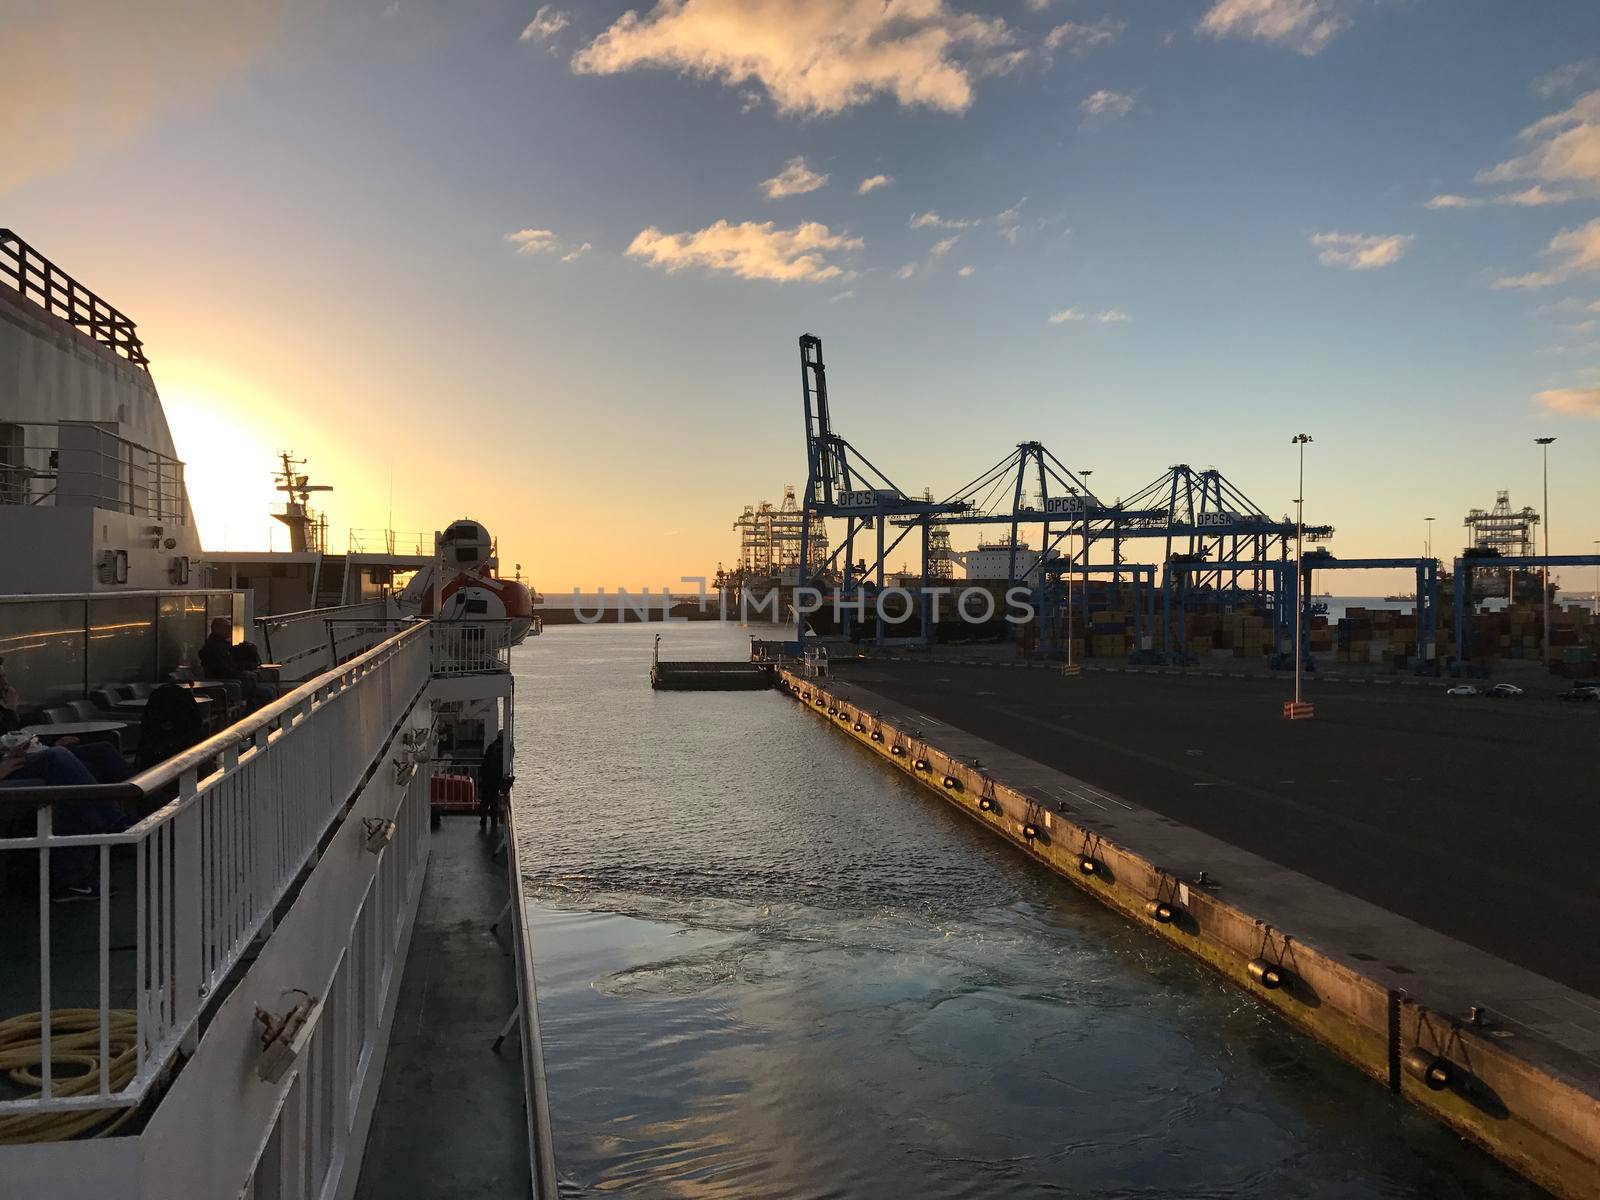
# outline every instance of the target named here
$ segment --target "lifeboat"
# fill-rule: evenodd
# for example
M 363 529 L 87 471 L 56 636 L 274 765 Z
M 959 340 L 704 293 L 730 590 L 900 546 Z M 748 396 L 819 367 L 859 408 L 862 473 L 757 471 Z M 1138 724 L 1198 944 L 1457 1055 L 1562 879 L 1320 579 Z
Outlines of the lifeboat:
M 526 638 L 533 624 L 533 603 L 531 590 L 519 581 L 500 578 L 493 539 L 482 523 L 466 519 L 454 521 L 440 536 L 440 558 L 444 579 L 439 589 L 440 621 L 509 620 L 512 645 Z M 419 571 L 408 588 L 406 597 L 415 603 L 420 616 L 434 617 L 434 567 Z

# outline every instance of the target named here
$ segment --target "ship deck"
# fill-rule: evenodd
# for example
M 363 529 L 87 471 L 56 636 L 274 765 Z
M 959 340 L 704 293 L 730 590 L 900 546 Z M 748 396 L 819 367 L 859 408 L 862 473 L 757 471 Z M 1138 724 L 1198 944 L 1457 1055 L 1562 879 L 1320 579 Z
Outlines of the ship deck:
M 410 1197 L 497 1198 L 531 1194 L 523 1079 L 514 1030 L 498 1054 L 491 1046 L 518 1001 L 509 920 L 495 934 L 490 930 L 508 895 L 504 859 L 491 859 L 492 840 L 470 818 L 446 817 L 432 836 L 430 855 L 356 1196 L 358 1200 L 405 1200 Z
M 835 686 L 846 695 L 854 682 L 912 710 L 931 739 L 955 728 L 1088 782 L 1070 802 L 1086 814 L 1116 820 L 1121 798 L 1592 996 L 1600 996 L 1600 959 L 1592 953 L 1600 905 L 1592 880 L 1600 842 L 1592 807 L 1600 747 L 1600 706 L 1559 704 L 1545 695 L 1506 701 L 1444 696 L 1443 685 L 1388 687 L 1320 680 L 1307 689 L 1317 708 L 1314 720 L 1288 723 L 1280 714 L 1290 681 L 1094 671 L 1066 679 L 1057 670 L 907 661 L 835 662 Z

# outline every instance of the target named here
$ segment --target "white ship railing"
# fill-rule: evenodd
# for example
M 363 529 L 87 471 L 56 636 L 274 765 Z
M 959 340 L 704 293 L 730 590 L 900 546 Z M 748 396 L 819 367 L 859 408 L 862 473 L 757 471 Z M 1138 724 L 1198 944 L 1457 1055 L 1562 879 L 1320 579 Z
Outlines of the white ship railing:
M 554 1200 L 559 1196 L 554 1155 L 553 1135 L 537 1001 L 533 946 L 522 889 L 522 870 L 515 807 L 507 804 L 505 837 L 514 954 L 519 978 L 518 1017 L 526 1104 L 526 1124 L 531 1168 L 536 1200 Z
M 510 649 L 517 639 L 516 627 L 519 623 L 509 619 L 460 621 L 440 620 L 433 622 L 432 656 L 433 674 L 447 676 L 510 671 Z
M 340 661 L 370 648 L 400 628 L 391 619 L 389 600 L 378 599 L 361 603 L 320 608 L 256 619 L 260 648 L 265 660 L 280 665 L 284 680 L 299 679 L 326 669 Z
M 124 784 L 0 790 L 0 802 L 37 805 L 33 836 L 0 838 L 0 855 L 34 848 L 39 855 L 38 982 L 41 1051 L 39 1095 L 0 1101 L 0 1121 L 13 1116 L 134 1107 L 143 1101 L 180 1048 L 193 1048 L 203 1015 L 273 915 L 429 683 L 431 647 L 427 624 L 410 626 L 359 657 L 311 680 L 245 720 Z M 52 1049 L 53 968 L 67 953 L 53 946 L 51 857 L 77 848 L 97 856 L 99 896 L 94 970 L 99 1059 L 113 1060 L 114 995 L 131 994 L 135 1026 L 131 1075 L 118 1085 L 103 1071 L 95 1089 L 85 1090 L 57 1072 Z M 115 801 L 143 804 L 165 802 L 125 832 L 68 836 L 54 831 L 55 818 L 70 804 Z M 128 900 L 112 905 L 113 851 L 130 846 L 134 863 L 132 934 L 133 963 L 113 959 L 113 907 L 125 919 Z
M 356 618 L 333 617 L 326 619 L 328 644 L 330 648 L 342 645 L 353 635 L 346 630 L 393 630 L 420 623 L 427 623 L 432 630 L 430 659 L 432 675 L 441 677 L 510 672 L 510 651 L 527 633 L 527 623 L 507 618 L 491 619 L 424 621 L 420 618 L 390 618 L 385 622 Z

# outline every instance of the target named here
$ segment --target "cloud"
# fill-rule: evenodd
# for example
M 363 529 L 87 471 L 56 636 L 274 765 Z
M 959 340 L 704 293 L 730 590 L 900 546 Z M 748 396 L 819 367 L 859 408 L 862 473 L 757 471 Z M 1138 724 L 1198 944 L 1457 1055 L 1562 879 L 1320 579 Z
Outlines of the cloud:
M 909 227 L 914 230 L 931 229 L 960 231 L 993 224 L 999 235 L 1014 245 L 1020 233 L 1020 213 L 1028 198 L 1024 197 L 1009 208 L 991 216 L 976 218 L 947 218 L 934 211 L 917 212 L 910 218 Z
M 936 242 L 930 247 L 925 258 L 921 262 L 915 261 L 907 262 L 896 271 L 896 279 L 907 280 L 919 274 L 925 274 L 933 270 L 940 261 L 945 258 L 959 241 L 962 235 L 957 233 Z
M 1600 89 L 1577 98 L 1568 108 L 1545 117 L 1522 130 L 1517 137 L 1529 147 L 1526 151 L 1483 172 L 1478 177 L 1480 182 L 1496 183 L 1519 180 L 1532 180 L 1575 187 L 1586 195 L 1600 195 Z
M 1125 116 L 1133 109 L 1135 103 L 1134 96 L 1102 89 L 1094 92 L 1082 101 L 1081 108 L 1089 117 L 1102 117 L 1113 119 Z
M 1001 237 L 1005 238 L 1011 245 L 1015 245 L 1020 235 L 1021 230 L 1020 221 L 1020 213 L 1026 202 L 1025 196 L 1014 205 L 995 215 L 994 221 Z
M 575 246 L 566 244 L 551 230 L 539 228 L 526 228 L 504 235 L 504 240 L 514 246 L 517 255 L 558 254 L 563 262 L 572 262 L 592 250 L 592 244 L 587 241 Z
M 1580 227 L 1562 231 L 1553 237 L 1541 254 L 1557 260 L 1551 269 L 1497 279 L 1493 285 L 1497 288 L 1532 289 L 1563 283 L 1576 274 L 1600 270 L 1600 217 Z
M 1567 203 L 1578 198 L 1574 192 L 1546 191 L 1541 185 L 1535 184 L 1522 191 L 1493 197 L 1494 204 L 1533 207 Z
M 832 115 L 881 97 L 891 97 L 902 107 L 926 107 L 949 113 L 964 113 L 973 103 L 975 78 L 1003 67 L 1015 36 L 1005 21 L 957 11 L 940 0 L 760 0 L 659 0 L 645 16 L 630 10 L 571 59 L 577 73 L 610 75 L 643 68 L 662 68 L 736 87 L 758 84 L 783 114 Z
M 1080 54 L 1092 48 L 1115 42 L 1126 27 L 1124 22 L 1108 16 L 1091 23 L 1077 23 L 1069 21 L 1057 25 L 1046 34 L 1043 44 L 1046 52 L 1052 52 L 1065 48 L 1074 53 Z
M 1580 97 L 1567 108 L 1547 116 L 1521 130 L 1517 139 L 1527 147 L 1523 152 L 1478 173 L 1477 182 L 1490 184 L 1534 181 L 1522 189 L 1485 197 L 1441 193 L 1425 203 L 1427 208 L 1436 209 L 1495 206 L 1540 207 L 1600 196 L 1600 89 Z M 1575 80 L 1573 69 L 1591 64 L 1573 64 L 1564 70 Z M 1536 89 L 1547 95 L 1553 90 L 1536 84 Z
M 1313 235 L 1310 240 L 1312 245 L 1320 248 L 1319 261 L 1326 266 L 1357 270 L 1377 269 L 1390 265 L 1400 259 L 1413 239 L 1413 235 L 1369 235 L 1349 233 L 1328 232 Z
M 1600 300 L 1590 301 L 1577 296 L 1569 296 L 1540 306 L 1534 310 L 1535 314 L 1542 316 L 1555 315 L 1568 316 L 1584 313 L 1600 314 Z
M 779 174 L 762 182 L 761 188 L 769 199 L 776 199 L 813 192 L 825 186 L 830 178 L 830 174 L 818 174 L 807 167 L 803 157 L 797 156 L 790 160 Z
M 1537 78 L 1532 85 L 1534 92 L 1547 99 L 1573 91 L 1593 79 L 1600 78 L 1600 60 L 1588 59 L 1570 63 L 1554 69 Z
M 1328 0 L 1216 0 L 1196 27 L 1199 32 L 1214 37 L 1242 37 L 1286 46 L 1303 55 L 1311 56 L 1319 53 L 1336 34 L 1348 26 L 1349 22 Z
M 559 248 L 558 240 L 552 230 L 526 228 L 505 235 L 505 240 L 516 246 L 516 253 L 523 255 L 553 251 Z
M 290 28 L 287 0 L 241 0 L 226 4 L 196 0 L 148 0 L 144 3 L 102 5 L 76 0 L 50 0 L 41 3 L 5 4 L 0 26 L 6 66 L 0 73 L 0 193 L 65 169 L 83 158 L 129 145 L 169 112 L 203 101 L 225 82 L 258 61 Z
M 1481 208 L 1489 205 L 1506 206 L 1535 207 L 1566 203 L 1578 198 L 1573 192 L 1548 191 L 1537 183 L 1521 191 L 1486 197 L 1473 197 L 1454 194 L 1441 194 L 1435 196 L 1425 203 L 1424 207 L 1436 210 Z
M 933 228 L 942 229 L 966 229 L 978 223 L 973 220 L 947 219 L 932 211 L 913 215 L 909 223 L 911 229 Z
M 848 289 L 844 291 L 836 294 L 830 298 L 830 302 L 839 302 L 856 298 L 856 293 L 854 289 Z
M 1534 401 L 1550 411 L 1600 419 L 1600 387 L 1584 388 L 1563 388 L 1540 391 L 1533 396 Z
M 864 195 L 893 183 L 893 177 L 885 174 L 878 174 L 862 180 L 857 189 L 858 195 Z
M 723 219 L 697 232 L 665 234 L 654 226 L 639 232 L 625 253 L 671 273 L 691 266 L 733 274 L 741 278 L 789 282 L 820 282 L 847 277 L 846 269 L 828 259 L 861 249 L 864 240 L 832 231 L 825 225 L 811 221 L 788 229 L 776 229 L 773 222 L 732 224 Z
M 1068 308 L 1051 313 L 1048 319 L 1051 324 L 1060 324 L 1086 322 L 1105 324 L 1123 323 L 1131 319 L 1125 312 L 1117 309 L 1107 309 L 1096 312 L 1088 312 L 1075 308 Z
M 519 41 L 541 41 L 550 39 L 570 25 L 570 18 L 567 13 L 554 9 L 553 5 L 545 4 L 538 9 L 532 21 L 522 30 Z
M 971 277 L 974 273 L 974 268 L 969 265 L 960 267 L 957 273 L 960 277 L 964 278 Z

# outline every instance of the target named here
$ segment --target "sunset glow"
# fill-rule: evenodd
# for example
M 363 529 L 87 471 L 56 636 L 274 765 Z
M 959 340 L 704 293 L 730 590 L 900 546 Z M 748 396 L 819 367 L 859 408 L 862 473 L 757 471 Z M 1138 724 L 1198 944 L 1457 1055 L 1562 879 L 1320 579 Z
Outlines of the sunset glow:
M 0 183 L 9 222 L 139 321 L 210 545 L 267 545 L 274 454 L 293 449 L 325 483 L 335 549 L 349 526 L 432 530 L 469 511 L 544 588 L 673 584 L 733 559 L 738 510 L 804 480 L 794 339 L 807 330 L 827 339 L 838 425 L 905 488 L 947 494 L 1026 438 L 1090 468 L 1108 496 L 1129 495 L 1175 462 L 1219 466 L 1268 512 L 1286 512 L 1295 491 L 1285 438 L 1302 424 L 1317 432 L 1307 496 L 1345 554 L 1417 553 L 1432 514 L 1443 532 L 1500 488 L 1533 502 L 1539 468 L 1532 437 L 1559 435 L 1551 461 L 1552 550 L 1578 552 L 1600 538 L 1595 462 L 1600 394 L 1600 69 L 1574 49 L 1600 42 L 1592 5 L 1542 5 L 1538 18 L 1492 6 L 1461 23 L 1436 4 L 1364 5 L 1336 0 L 1106 4 L 700 0 L 580 6 L 260 3 L 222 8 L 167 0 L 129 27 L 96 3 L 30 7 L 10 31 L 39 71 L 78 77 L 59 110 L 29 116 Z M 0 99 L 16 115 L 29 81 L 7 78 Z

